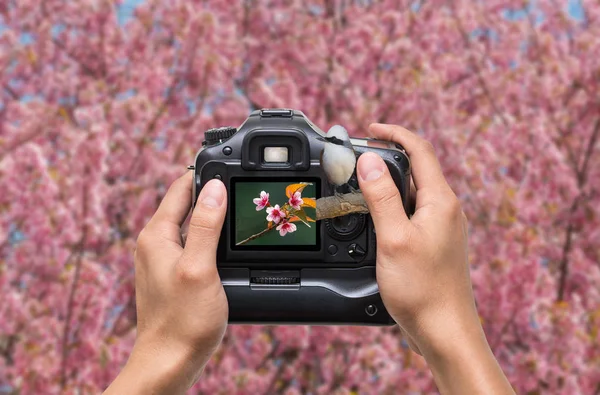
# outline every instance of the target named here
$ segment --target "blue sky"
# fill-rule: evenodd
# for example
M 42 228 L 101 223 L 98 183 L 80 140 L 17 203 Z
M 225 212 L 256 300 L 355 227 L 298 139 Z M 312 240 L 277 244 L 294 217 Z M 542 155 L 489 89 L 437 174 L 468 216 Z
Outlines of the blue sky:
M 568 0 L 567 10 L 570 16 L 577 20 L 583 20 L 584 18 L 584 13 L 582 4 L 582 0 Z
M 136 7 L 140 4 L 144 2 L 144 0 L 125 0 L 121 6 L 119 6 L 117 13 L 118 19 L 120 24 L 124 24 L 131 18 Z

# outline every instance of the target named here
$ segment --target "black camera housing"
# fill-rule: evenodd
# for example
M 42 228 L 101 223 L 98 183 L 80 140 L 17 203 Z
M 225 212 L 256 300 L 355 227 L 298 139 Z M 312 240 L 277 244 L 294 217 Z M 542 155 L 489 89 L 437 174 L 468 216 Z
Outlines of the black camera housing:
M 334 187 L 328 182 L 320 162 L 325 133 L 312 123 L 302 112 L 289 109 L 263 109 L 252 112 L 239 128 L 225 127 L 206 131 L 202 149 L 196 155 L 194 166 L 193 200 L 194 206 L 203 185 L 214 177 L 222 180 L 228 191 L 228 208 L 217 252 L 217 266 L 228 299 L 230 323 L 275 324 L 302 324 L 393 325 L 393 321 L 384 307 L 378 289 L 375 272 L 376 244 L 374 225 L 368 214 L 355 214 L 316 222 L 317 244 L 309 246 L 271 246 L 256 248 L 239 248 L 234 245 L 235 183 L 241 181 L 312 181 L 316 187 L 316 198 L 333 195 Z M 356 156 L 369 151 L 379 154 L 385 161 L 403 200 L 405 210 L 409 211 L 410 161 L 403 148 L 397 144 L 371 139 L 351 138 Z M 288 162 L 268 163 L 263 160 L 264 147 L 288 147 Z M 355 170 L 349 184 L 358 187 Z

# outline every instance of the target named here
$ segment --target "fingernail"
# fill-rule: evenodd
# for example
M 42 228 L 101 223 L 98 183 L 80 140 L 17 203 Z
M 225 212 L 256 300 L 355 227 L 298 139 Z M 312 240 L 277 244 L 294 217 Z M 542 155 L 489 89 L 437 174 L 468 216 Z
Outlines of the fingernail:
M 372 153 L 366 153 L 361 156 L 358 165 L 358 174 L 360 178 L 364 181 L 372 181 L 378 179 L 384 172 L 384 168 L 385 164 L 379 155 Z
M 221 181 L 214 179 L 205 184 L 205 185 L 202 189 L 199 196 L 199 200 L 205 205 L 214 208 L 220 207 L 223 202 L 225 194 L 223 185 Z

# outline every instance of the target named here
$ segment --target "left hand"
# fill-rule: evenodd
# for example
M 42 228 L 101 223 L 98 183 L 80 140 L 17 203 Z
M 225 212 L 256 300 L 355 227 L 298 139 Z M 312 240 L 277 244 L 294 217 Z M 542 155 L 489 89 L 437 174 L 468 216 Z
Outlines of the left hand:
M 226 188 L 220 180 L 210 180 L 202 190 L 191 218 L 185 248 L 182 240 L 181 227 L 191 207 L 192 172 L 188 172 L 173 183 L 155 214 L 139 235 L 135 256 L 135 278 L 137 313 L 137 338 L 131 355 L 124 369 L 107 390 L 106 394 L 138 393 L 169 394 L 183 393 L 194 384 L 211 356 L 222 340 L 228 320 L 228 303 L 216 268 L 216 251 L 227 205 Z

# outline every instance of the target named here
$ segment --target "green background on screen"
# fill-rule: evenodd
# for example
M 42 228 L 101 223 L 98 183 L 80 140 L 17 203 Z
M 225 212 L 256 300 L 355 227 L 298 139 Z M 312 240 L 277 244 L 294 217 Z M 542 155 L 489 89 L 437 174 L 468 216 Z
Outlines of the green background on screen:
M 288 202 L 288 198 L 285 194 L 285 190 L 288 185 L 301 182 L 299 181 L 288 181 L 284 182 L 235 182 L 235 200 L 234 204 L 235 216 L 235 244 L 267 228 L 267 215 L 266 208 L 257 211 L 253 199 L 259 197 L 262 190 L 268 193 L 271 206 L 279 205 L 281 207 Z M 240 246 L 239 247 L 251 246 L 288 245 L 316 245 L 318 225 L 315 221 L 310 223 L 310 228 L 300 221 L 294 222 L 298 230 L 282 237 L 276 229 Z M 302 197 L 316 198 L 316 188 L 314 183 L 304 188 L 302 192 Z M 304 207 L 305 211 L 310 218 L 316 219 L 316 208 Z

